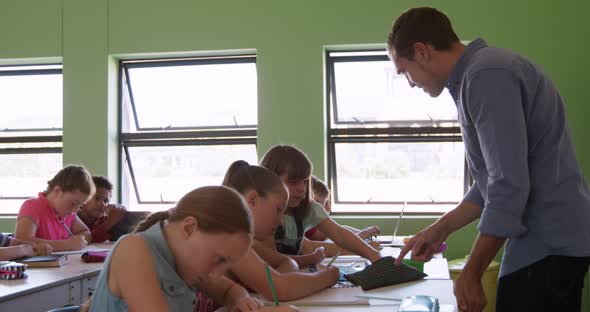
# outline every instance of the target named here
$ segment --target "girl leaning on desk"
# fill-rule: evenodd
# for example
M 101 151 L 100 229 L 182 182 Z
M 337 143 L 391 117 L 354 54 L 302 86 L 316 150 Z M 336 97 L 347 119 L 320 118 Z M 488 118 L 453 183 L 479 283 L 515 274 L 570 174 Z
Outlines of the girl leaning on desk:
M 223 181 L 224 185 L 236 190 L 244 197 L 253 217 L 254 227 L 254 247 L 229 270 L 228 276 L 269 301 L 275 300 L 273 293 L 273 286 L 275 291 L 277 301 L 290 301 L 311 295 L 331 286 L 337 282 L 339 274 L 336 267 L 325 267 L 318 264 L 316 272 L 309 272 L 306 266 L 304 271 L 288 256 L 278 253 L 275 248 L 268 248 L 264 243 L 269 240 L 274 240 L 274 233 L 282 222 L 289 195 L 286 187 L 278 176 L 266 168 L 250 165 L 241 159 L 233 163 L 227 171 Z M 195 312 L 213 312 L 219 307 L 211 299 L 199 293 L 200 302 Z M 269 277 L 273 282 L 272 286 Z
M 229 311 L 254 311 L 262 308 L 260 303 L 250 297 L 245 289 L 224 276 L 228 268 L 245 255 L 252 245 L 253 226 L 250 214 L 242 197 L 232 189 L 222 186 L 208 186 L 193 190 L 180 199 L 175 208 L 152 214 L 138 226 L 135 234 L 125 235 L 114 246 L 97 281 L 96 290 L 90 302 L 90 311 L 192 311 L 196 305 L 195 288 L 200 290 L 227 306 Z M 281 307 L 281 311 L 290 311 L 288 307 Z M 82 311 L 87 310 L 88 303 Z
M 277 231 L 277 247 L 280 252 L 293 255 L 293 259 L 297 261 L 300 266 L 308 264 L 300 254 L 308 254 L 320 247 L 326 247 L 326 256 L 334 256 L 342 248 L 350 252 L 361 256 L 373 262 L 381 258 L 380 252 L 376 249 L 377 245 L 370 245 L 352 231 L 340 225 L 333 220 L 324 209 L 321 204 L 311 199 L 313 194 L 310 186 L 310 182 L 313 166 L 306 154 L 294 146 L 284 145 L 277 145 L 268 150 L 259 164 L 278 175 L 287 187 L 289 194 L 289 198 L 284 218 L 283 231 Z M 304 237 L 304 232 L 314 227 L 317 228 L 335 243 L 311 241 Z

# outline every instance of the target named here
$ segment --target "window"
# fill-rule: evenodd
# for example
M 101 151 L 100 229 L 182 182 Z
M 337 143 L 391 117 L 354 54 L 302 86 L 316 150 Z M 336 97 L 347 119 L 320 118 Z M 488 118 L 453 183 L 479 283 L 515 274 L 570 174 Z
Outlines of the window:
M 121 79 L 122 95 L 121 128 L 122 168 L 121 172 L 122 202 L 131 210 L 153 211 L 169 208 L 188 191 L 204 185 L 220 185 L 227 169 L 234 160 L 242 159 L 256 165 L 257 86 L 256 59 L 254 55 L 245 56 L 125 61 L 121 63 Z
M 467 187 L 466 164 L 455 105 L 447 90 L 437 98 L 431 98 L 419 88 L 411 88 L 404 75 L 398 75 L 392 63 L 388 58 L 386 51 L 361 51 L 357 52 L 327 52 L 328 89 L 327 122 L 329 126 L 328 137 L 328 181 L 333 193 L 333 211 L 337 213 L 386 213 L 399 212 L 404 206 L 406 212 L 422 214 L 446 212 L 461 200 Z
M 38 192 L 45 190 L 47 186 L 47 181 L 57 173 L 62 167 L 62 85 L 62 65 L 28 65 L 26 66 L 0 66 L 0 100 L 2 111 L 0 115 L 0 214 L 17 214 L 24 200 L 36 196 Z

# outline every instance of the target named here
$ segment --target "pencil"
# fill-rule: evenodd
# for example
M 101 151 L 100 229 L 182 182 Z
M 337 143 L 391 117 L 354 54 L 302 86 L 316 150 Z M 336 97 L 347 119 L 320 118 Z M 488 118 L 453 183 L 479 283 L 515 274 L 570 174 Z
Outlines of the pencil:
M 70 237 L 74 237 L 74 234 L 72 232 L 62 219 L 61 221 L 60 221 L 63 226 L 64 226 L 68 233 L 69 233 Z
M 359 295 L 355 296 L 355 297 L 363 299 L 373 299 L 380 300 L 397 301 L 402 301 L 402 299 L 393 298 L 381 296 L 363 295 Z
M 268 278 L 272 294 L 274 300 L 274 304 L 275 306 L 279 306 L 279 302 L 275 287 L 272 277 L 269 265 L 266 265 L 266 270 L 267 278 Z
M 339 256 L 343 250 L 342 247 L 337 253 L 330 261 L 327 265 L 328 268 Z

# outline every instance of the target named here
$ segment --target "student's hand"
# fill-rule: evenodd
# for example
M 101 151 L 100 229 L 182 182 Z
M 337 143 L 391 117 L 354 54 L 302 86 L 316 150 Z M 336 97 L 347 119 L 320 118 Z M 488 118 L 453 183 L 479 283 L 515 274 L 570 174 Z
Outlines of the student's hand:
M 324 247 L 319 247 L 315 249 L 313 253 L 310 254 L 310 261 L 312 265 L 321 263 L 321 262 L 326 256 L 324 252 Z
M 33 243 L 32 245 L 35 255 L 42 256 L 50 255 L 53 251 L 53 247 L 46 243 L 38 242 L 40 243 Z
M 336 284 L 338 282 L 339 276 L 340 276 L 338 267 L 334 265 L 326 266 L 320 264 L 316 266 L 317 271 L 322 277 L 327 279 L 330 283 L 332 285 Z
M 414 236 L 407 242 L 396 260 L 395 264 L 399 265 L 407 253 L 411 251 L 412 253 L 411 259 L 416 261 L 427 262 L 431 260 L 434 254 L 439 252 L 442 244 L 446 239 L 445 235 L 437 227 L 431 226 L 421 231 Z
M 487 303 L 483 289 L 481 280 L 481 276 L 477 276 L 476 274 L 472 274 L 468 271 L 462 271 L 454 283 L 454 291 L 457 301 L 459 312 L 481 312 Z
M 19 245 L 19 246 L 21 250 L 21 254 L 25 257 L 31 257 L 36 255 L 36 254 L 32 246 L 28 244 L 22 244 L 24 245 Z
M 249 296 L 243 296 L 238 299 L 233 305 L 230 311 L 235 312 L 243 312 L 256 311 L 263 307 L 263 304 L 257 299 L 253 298 Z
M 382 249 L 381 248 L 381 246 L 379 242 L 375 241 L 371 241 L 367 243 L 369 245 L 375 249 L 378 250 Z
M 380 235 L 380 229 L 379 227 L 375 225 L 375 226 L 368 227 L 358 232 L 357 235 L 362 238 L 365 239 L 372 237 L 376 237 L 379 233 Z
M 327 272 L 327 275 L 332 284 L 332 285 L 337 283 L 340 275 L 338 267 L 333 265 L 329 265 L 331 266 L 325 267 L 325 271 Z
M 88 243 L 83 235 L 76 235 L 76 236 L 68 238 L 66 241 L 67 250 L 78 250 L 82 249 L 88 245 Z

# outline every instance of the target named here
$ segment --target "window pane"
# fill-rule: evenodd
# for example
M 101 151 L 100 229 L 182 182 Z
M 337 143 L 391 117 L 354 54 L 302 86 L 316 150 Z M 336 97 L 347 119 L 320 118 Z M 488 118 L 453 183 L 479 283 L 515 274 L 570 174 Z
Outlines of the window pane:
M 129 79 L 140 128 L 209 127 L 255 126 L 257 122 L 257 86 L 256 63 L 193 65 L 141 68 L 129 68 Z
M 418 143 L 337 143 L 335 148 L 338 202 L 423 202 L 427 203 L 448 202 L 459 202 L 463 197 L 464 157 L 464 148 L 462 142 L 422 142 Z
M 227 169 L 234 160 L 242 159 L 251 164 L 257 164 L 256 146 L 252 144 L 248 145 L 215 145 L 156 147 L 129 147 L 130 158 L 141 200 L 152 202 L 175 202 L 189 191 L 198 187 L 208 185 L 220 185 Z M 127 180 L 127 185 L 123 187 L 130 191 L 123 194 L 129 202 L 131 210 L 157 210 L 159 206 L 145 205 L 138 205 L 131 181 Z M 170 203 L 162 206 L 170 207 Z
M 453 126 L 457 118 L 456 108 L 451 97 L 446 89 L 438 98 L 432 98 L 420 88 L 411 88 L 405 76 L 397 74 L 392 61 L 378 61 L 338 62 L 334 63 L 336 100 L 337 106 L 334 112 L 333 123 L 345 122 L 360 125 L 364 123 L 374 124 L 389 123 L 398 126 L 426 125 Z
M 23 200 L 10 200 L 4 198 L 19 197 L 35 197 L 37 193 L 46 189 L 47 183 L 62 167 L 62 154 L 59 153 L 51 154 L 0 154 L 0 196 L 3 200 L 0 201 L 0 213 L 17 213 Z
M 0 70 L 0 103 L 2 103 L 2 112 L 0 115 L 0 128 L 13 130 L 24 129 L 41 129 L 62 128 L 62 74 L 39 74 L 11 75 L 2 75 Z

